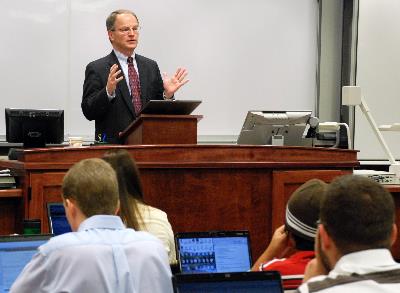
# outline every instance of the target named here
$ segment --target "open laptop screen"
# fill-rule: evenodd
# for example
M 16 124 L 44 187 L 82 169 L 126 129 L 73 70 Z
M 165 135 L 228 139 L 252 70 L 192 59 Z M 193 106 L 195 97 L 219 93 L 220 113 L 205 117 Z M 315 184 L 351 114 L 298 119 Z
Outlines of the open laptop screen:
M 254 293 L 282 293 L 283 291 L 281 279 L 279 272 L 273 271 L 267 271 L 263 272 L 253 272 L 231 273 L 201 274 L 178 274 L 173 277 L 173 285 L 175 293 L 195 293 L 200 292 L 217 293 L 221 292 Z
M 66 217 L 65 210 L 63 204 L 64 203 L 47 203 L 48 216 L 49 226 L 50 231 L 49 232 L 57 236 L 72 231 L 70 226 Z
M 25 266 L 32 258 L 37 251 L 37 248 L 48 241 L 52 235 L 31 235 L 27 236 L 21 235 L 16 236 L 0 236 L 0 293 L 8 292 L 11 286 Z
M 189 232 L 176 234 L 176 241 L 177 255 L 180 267 L 182 273 L 208 273 L 231 272 L 242 272 L 250 270 L 251 266 L 251 255 L 249 235 L 247 231 L 218 231 L 216 232 Z

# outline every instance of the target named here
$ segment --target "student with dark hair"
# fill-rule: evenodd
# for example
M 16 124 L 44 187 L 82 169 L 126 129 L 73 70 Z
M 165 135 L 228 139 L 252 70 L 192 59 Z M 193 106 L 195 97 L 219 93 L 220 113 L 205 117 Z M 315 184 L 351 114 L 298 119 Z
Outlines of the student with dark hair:
M 103 159 L 113 167 L 117 174 L 119 189 L 119 195 L 121 204 L 120 211 L 120 215 L 127 227 L 148 232 L 154 235 L 162 241 L 169 256 L 170 263 L 176 263 L 176 255 L 173 230 L 169 221 L 166 213 L 145 203 L 143 197 L 142 185 L 139 171 L 133 159 L 126 150 L 122 149 L 121 150 L 111 151 L 105 154 Z
M 98 293 L 163 292 L 172 293 L 171 273 L 167 255 L 160 241 L 148 233 L 140 232 L 125 228 L 120 218 L 116 216 L 119 206 L 118 185 L 116 175 L 112 167 L 101 159 L 86 159 L 74 165 L 65 175 L 62 186 L 62 195 L 67 218 L 73 232 L 64 234 L 51 238 L 49 242 L 39 247 L 39 251 L 26 266 L 11 288 L 11 292 L 22 293 L 27 292 L 94 292 Z
M 291 196 L 287 204 L 286 211 L 285 224 L 276 230 L 269 245 L 253 266 L 253 270 L 278 270 L 284 277 L 284 284 L 285 288 L 297 288 L 301 283 L 306 266 L 310 260 L 314 259 L 314 243 L 319 215 L 320 202 L 323 198 L 327 183 L 317 179 L 312 179 L 300 186 Z
M 309 263 L 306 270 L 305 279 L 306 283 L 299 287 L 299 292 L 319 292 L 324 293 L 345 292 L 400 292 L 400 264 L 394 261 L 389 249 L 397 237 L 397 227 L 395 223 L 395 208 L 393 199 L 390 193 L 379 184 L 365 177 L 348 175 L 337 179 L 331 183 L 327 190 L 325 199 L 322 201 L 316 245 L 316 258 Z

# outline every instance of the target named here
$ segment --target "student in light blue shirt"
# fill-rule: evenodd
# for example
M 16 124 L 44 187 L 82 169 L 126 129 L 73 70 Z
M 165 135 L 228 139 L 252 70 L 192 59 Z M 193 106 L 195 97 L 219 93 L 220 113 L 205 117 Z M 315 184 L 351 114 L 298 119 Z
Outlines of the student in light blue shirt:
M 28 264 L 12 286 L 11 291 L 20 293 L 27 292 L 94 292 L 98 293 L 107 292 L 172 292 L 171 273 L 167 254 L 161 242 L 153 236 L 145 232 L 137 232 L 132 229 L 126 229 L 120 218 L 115 215 L 119 208 L 117 179 L 115 173 L 110 165 L 101 159 L 87 159 L 76 164 L 69 170 L 64 178 L 62 187 L 63 199 L 67 217 L 73 231 L 53 238 L 47 243 L 41 246 L 38 252 Z

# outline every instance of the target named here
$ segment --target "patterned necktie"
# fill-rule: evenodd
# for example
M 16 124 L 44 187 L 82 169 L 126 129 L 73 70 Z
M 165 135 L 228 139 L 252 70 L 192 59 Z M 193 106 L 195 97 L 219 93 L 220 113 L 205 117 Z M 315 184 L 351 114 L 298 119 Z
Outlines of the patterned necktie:
M 128 70 L 129 84 L 131 91 L 132 102 L 135 110 L 136 115 L 140 112 L 141 108 L 140 90 L 140 86 L 137 72 L 136 71 L 133 64 L 133 58 L 129 56 L 127 60 L 128 64 Z

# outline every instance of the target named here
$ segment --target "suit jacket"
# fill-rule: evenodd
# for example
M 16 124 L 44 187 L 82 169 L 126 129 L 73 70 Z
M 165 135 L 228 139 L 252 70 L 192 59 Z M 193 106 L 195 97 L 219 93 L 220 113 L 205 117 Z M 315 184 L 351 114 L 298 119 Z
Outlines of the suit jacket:
M 118 83 L 115 92 L 115 97 L 110 101 L 107 95 L 106 88 L 107 81 L 110 69 L 113 64 L 120 64 L 113 50 L 109 55 L 88 64 L 86 68 L 81 107 L 84 115 L 89 120 L 95 120 L 95 138 L 97 141 L 99 136 L 106 135 L 106 141 L 110 143 L 121 143 L 119 135 L 136 117 L 128 87 L 125 78 Z M 142 105 L 145 105 L 148 100 L 159 100 L 163 99 L 163 82 L 157 62 L 137 54 L 135 56 L 138 69 L 141 92 L 141 97 Z

